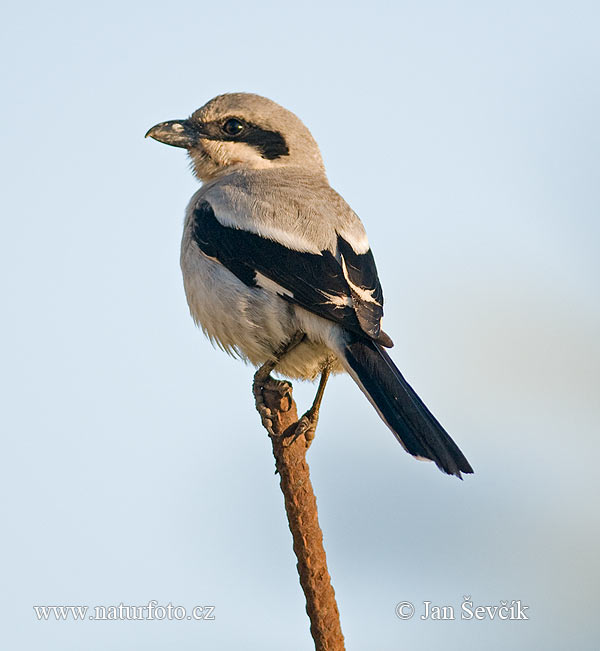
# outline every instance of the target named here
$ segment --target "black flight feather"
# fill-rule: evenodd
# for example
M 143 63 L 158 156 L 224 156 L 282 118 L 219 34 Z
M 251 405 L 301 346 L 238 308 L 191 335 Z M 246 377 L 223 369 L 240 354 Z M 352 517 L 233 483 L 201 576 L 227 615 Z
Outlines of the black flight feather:
M 459 448 L 408 383 L 387 353 L 375 342 L 357 338 L 346 345 L 345 352 L 346 361 L 358 379 L 360 386 L 374 404 L 387 425 L 410 454 L 432 460 L 444 472 L 461 478 L 461 472 L 472 473 L 473 469 Z
M 276 283 L 291 294 L 280 293 L 281 297 L 327 319 L 338 323 L 351 332 L 374 339 L 382 338 L 384 342 L 392 343 L 380 329 L 383 298 L 373 257 L 370 251 L 365 254 L 356 254 L 348 243 L 338 234 L 338 251 L 343 257 L 351 284 L 372 294 L 377 303 L 363 300 L 347 281 L 341 265 L 331 251 L 325 250 L 318 254 L 293 250 L 272 240 L 244 230 L 225 226 L 218 221 L 212 207 L 207 201 L 203 201 L 194 210 L 193 239 L 204 254 L 210 257 L 215 258 L 249 287 L 257 287 L 256 272 L 260 273 Z

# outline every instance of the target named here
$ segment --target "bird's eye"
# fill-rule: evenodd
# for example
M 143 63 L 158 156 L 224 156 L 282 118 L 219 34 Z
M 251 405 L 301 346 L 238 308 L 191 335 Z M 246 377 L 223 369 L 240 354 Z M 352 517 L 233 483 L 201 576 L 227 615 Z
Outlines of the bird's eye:
M 230 118 L 223 124 L 222 129 L 227 135 L 232 136 L 239 135 L 244 129 L 244 124 L 239 120 L 235 118 Z

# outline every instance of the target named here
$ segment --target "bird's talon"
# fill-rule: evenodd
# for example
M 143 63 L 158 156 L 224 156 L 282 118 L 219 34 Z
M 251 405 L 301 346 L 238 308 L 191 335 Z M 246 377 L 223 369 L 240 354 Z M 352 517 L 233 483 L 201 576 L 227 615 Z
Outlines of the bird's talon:
M 308 412 L 302 416 L 297 425 L 294 432 L 293 439 L 295 442 L 300 436 L 304 435 L 307 443 L 307 447 L 311 444 L 315 437 L 316 431 L 316 425 L 317 417 L 309 412 Z
M 282 397 L 284 397 L 291 391 L 292 385 L 289 381 L 283 380 L 278 380 L 270 378 L 265 384 L 262 390 L 267 389 L 276 392 Z

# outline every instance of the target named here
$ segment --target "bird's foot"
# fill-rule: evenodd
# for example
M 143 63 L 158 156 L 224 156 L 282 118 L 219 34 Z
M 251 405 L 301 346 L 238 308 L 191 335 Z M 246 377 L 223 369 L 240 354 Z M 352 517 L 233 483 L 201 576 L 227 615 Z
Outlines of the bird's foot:
M 274 436 L 273 426 L 273 422 L 271 418 L 272 414 L 270 409 L 263 404 L 259 406 L 257 403 L 256 407 L 261 419 L 261 422 L 264 428 L 266 429 L 269 436 Z
M 266 406 L 264 399 L 264 390 L 268 390 L 279 394 L 283 398 L 288 395 L 292 387 L 291 383 L 285 380 L 278 380 L 268 375 L 263 377 L 257 373 L 254 380 L 253 390 L 256 408 L 261 418 L 262 425 L 267 431 L 270 436 L 274 436 L 272 414 L 271 409 Z
M 253 393 L 255 400 L 255 406 L 261 417 L 262 424 L 268 432 L 270 436 L 274 436 L 273 425 L 273 415 L 270 409 L 266 406 L 263 393 L 266 388 L 279 394 L 282 402 L 287 396 L 289 404 L 288 409 L 292 406 L 291 389 L 292 384 L 284 380 L 277 380 L 271 377 L 270 373 L 275 369 L 279 361 L 290 351 L 303 341 L 306 336 L 304 332 L 298 331 L 289 341 L 273 354 L 273 357 L 262 365 L 255 373 L 253 383 Z
M 289 392 L 292 387 L 292 383 L 287 380 L 279 380 L 269 376 L 263 388 L 279 393 L 282 398 L 286 396 Z
M 318 410 L 309 409 L 299 420 L 294 433 L 294 441 L 304 434 L 307 449 L 311 444 L 315 437 L 319 414 Z
M 294 433 L 294 442 L 299 437 L 304 435 L 307 449 L 310 446 L 315 437 L 319 417 L 319 413 L 324 391 L 331 370 L 332 358 L 323 369 L 316 396 L 311 407 L 299 420 Z

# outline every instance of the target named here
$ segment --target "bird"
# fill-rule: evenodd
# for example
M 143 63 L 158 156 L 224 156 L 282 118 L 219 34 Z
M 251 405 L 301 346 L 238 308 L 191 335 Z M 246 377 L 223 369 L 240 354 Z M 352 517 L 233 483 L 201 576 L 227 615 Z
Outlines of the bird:
M 406 451 L 418 459 L 433 461 L 442 472 L 459 477 L 474 471 L 462 452 L 403 376 L 386 350 L 394 343 L 382 329 L 383 295 L 374 258 L 363 223 L 341 196 L 330 186 L 320 150 L 310 131 L 295 114 L 270 99 L 251 93 L 225 93 L 212 99 L 185 119 L 162 121 L 148 130 L 146 136 L 162 143 L 187 150 L 193 172 L 202 184 L 186 207 L 180 260 L 186 297 L 192 317 L 214 344 L 258 368 L 253 382 L 256 404 L 267 430 L 272 423 L 261 393 L 273 370 L 287 379 L 321 380 L 312 406 L 300 420 L 297 430 L 313 438 L 325 387 L 330 374 L 345 372 L 351 376 Z

